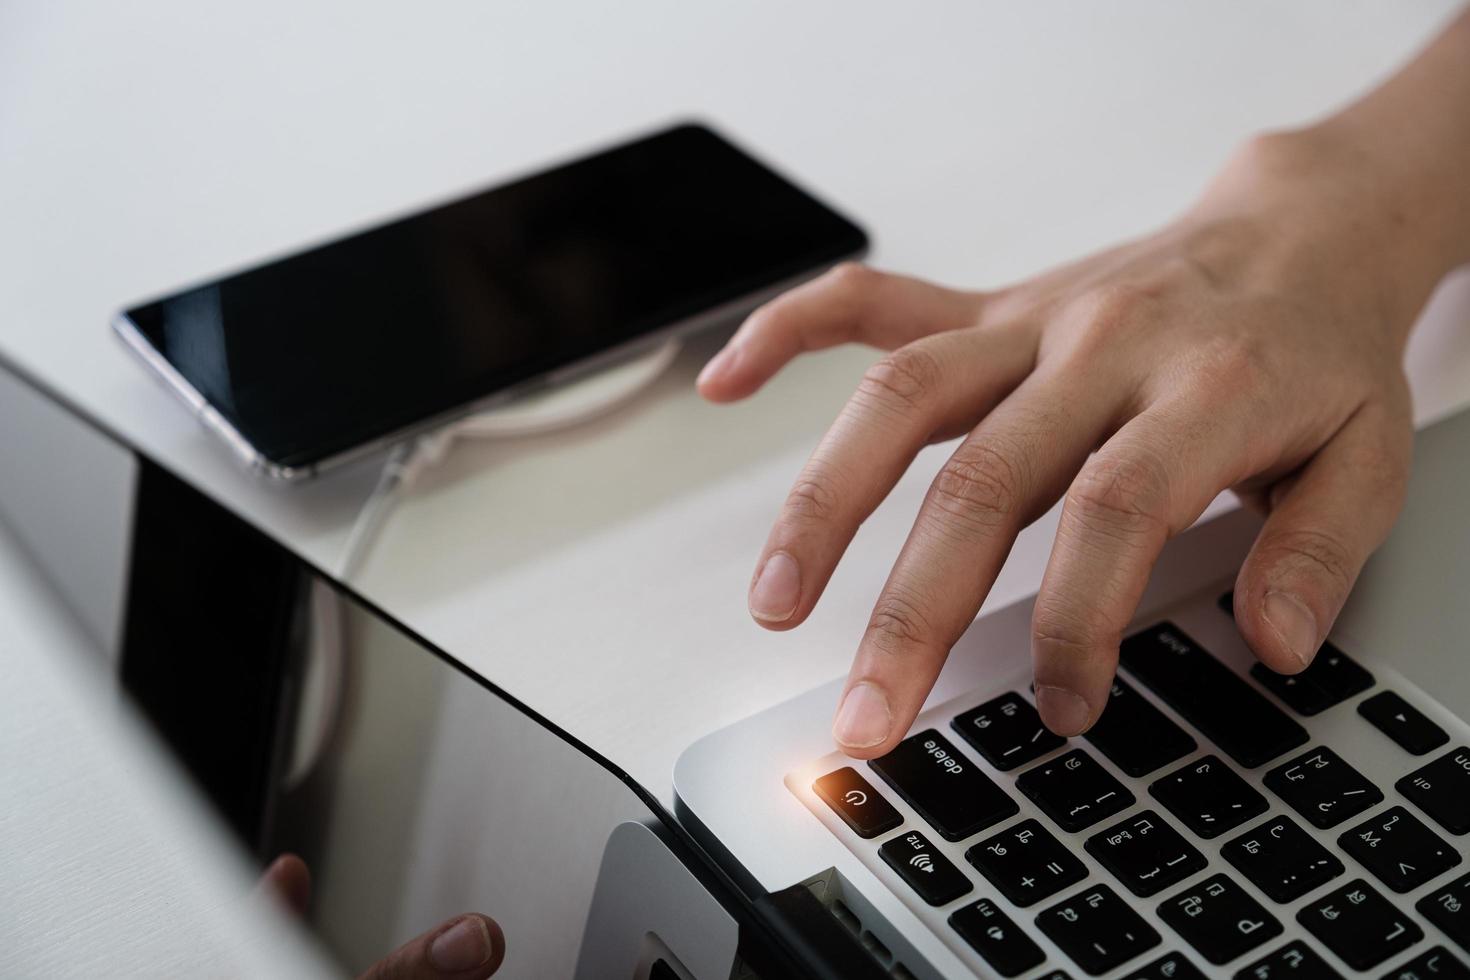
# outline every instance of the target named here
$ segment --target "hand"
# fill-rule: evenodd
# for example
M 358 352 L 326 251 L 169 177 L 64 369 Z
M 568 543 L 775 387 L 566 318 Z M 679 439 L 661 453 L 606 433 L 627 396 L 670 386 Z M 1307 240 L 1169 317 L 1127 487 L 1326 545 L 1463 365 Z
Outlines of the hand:
M 1086 731 L 1105 704 L 1121 638 L 1165 541 L 1189 526 L 1225 487 L 1269 513 L 1235 586 L 1236 622 L 1259 659 L 1280 672 L 1301 671 L 1322 643 L 1367 556 L 1384 538 L 1401 506 L 1411 447 L 1411 405 L 1400 358 L 1412 323 L 1449 259 L 1416 204 L 1388 193 L 1348 126 L 1333 129 L 1259 138 L 1240 152 L 1191 211 L 1155 234 L 1004 289 L 984 293 L 954 290 L 847 264 L 753 313 L 699 378 L 700 391 L 715 402 L 745 398 L 799 353 L 852 341 L 890 350 L 866 375 L 798 478 L 764 546 L 748 596 L 752 616 L 770 629 L 791 629 L 807 618 L 853 534 L 927 443 L 965 436 L 934 480 L 862 637 L 834 724 L 835 741 L 853 756 L 874 757 L 891 750 L 913 722 L 952 645 L 975 617 L 1019 530 L 1065 497 L 1058 533 L 1033 614 L 1036 703 L 1047 725 L 1064 736 Z
M 468 914 L 451 918 L 404 944 L 370 967 L 358 980 L 479 980 L 492 976 L 502 963 L 505 951 L 504 935 L 497 923 L 485 915 Z M 307 866 L 298 856 L 287 854 L 276 859 L 263 874 L 262 887 L 272 892 L 297 915 L 304 915 L 309 902 L 311 883 Z

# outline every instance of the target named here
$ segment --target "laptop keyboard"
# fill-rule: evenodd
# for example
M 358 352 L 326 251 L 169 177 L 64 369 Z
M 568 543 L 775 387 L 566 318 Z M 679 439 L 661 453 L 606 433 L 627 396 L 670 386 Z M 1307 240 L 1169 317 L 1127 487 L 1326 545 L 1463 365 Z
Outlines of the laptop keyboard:
M 1167 980 L 1226 975 L 1243 980 L 1311 980 L 1365 973 L 1388 980 L 1470 980 L 1470 883 L 1459 838 L 1470 831 L 1470 755 L 1462 725 L 1385 667 L 1376 674 L 1329 642 L 1306 672 L 1289 677 L 1235 659 L 1238 671 L 1167 619 L 1126 638 L 1108 707 L 1095 727 L 1079 739 L 1062 739 L 1042 726 L 1027 685 L 925 711 L 917 730 L 888 755 L 864 764 L 837 756 L 814 783 L 808 805 L 976 973 L 1053 980 L 1078 975 Z M 1226 592 L 1210 616 L 1228 615 L 1232 597 Z M 1453 740 L 1440 720 L 1461 732 Z

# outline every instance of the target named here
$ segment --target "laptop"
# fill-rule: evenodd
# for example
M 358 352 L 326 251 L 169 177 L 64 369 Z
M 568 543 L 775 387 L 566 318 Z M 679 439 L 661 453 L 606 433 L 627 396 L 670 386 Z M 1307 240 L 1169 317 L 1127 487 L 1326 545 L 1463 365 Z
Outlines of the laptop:
M 1464 977 L 1469 937 L 1470 680 L 1465 673 L 1470 526 L 1459 513 L 1470 462 L 1470 412 L 1420 432 L 1408 508 L 1393 537 L 1372 561 L 1331 639 L 1309 672 L 1290 679 L 1261 672 L 1237 636 L 1222 599 L 1256 530 L 1252 516 L 1233 512 L 1185 533 L 1167 549 L 1126 646 L 1111 705 L 1089 735 L 1062 742 L 1039 727 L 1031 698 L 1027 603 L 980 618 L 958 646 L 910 737 L 890 756 L 864 764 L 834 753 L 827 726 L 839 680 L 702 739 L 677 762 L 675 813 L 615 765 L 295 555 L 18 371 L 0 364 L 0 450 L 35 464 L 0 471 L 0 515 L 92 642 L 96 666 L 130 697 L 242 852 L 260 863 L 287 849 L 305 856 L 317 877 L 310 926 L 330 961 L 353 972 L 450 914 L 479 909 L 501 920 L 510 952 L 499 976 L 688 980 L 1008 976 L 1042 978 L 1239 976 L 1252 980 L 1358 975 L 1409 980 Z
M 962 638 L 906 740 L 882 759 L 855 761 L 834 750 L 828 726 L 841 678 L 706 737 L 683 753 L 675 769 L 678 819 L 749 895 L 805 887 L 883 974 L 903 978 L 970 977 L 1295 980 L 1360 976 L 1400 980 L 1470 977 L 1470 602 L 1470 411 L 1421 431 L 1406 509 L 1392 537 L 1370 562 L 1327 643 L 1304 674 L 1280 676 L 1257 664 L 1233 626 L 1229 589 L 1259 525 L 1254 515 L 1236 511 L 1196 527 L 1169 544 L 1125 641 L 1109 706 L 1090 733 L 1063 740 L 1040 725 L 1030 687 L 1029 601 L 980 617 Z

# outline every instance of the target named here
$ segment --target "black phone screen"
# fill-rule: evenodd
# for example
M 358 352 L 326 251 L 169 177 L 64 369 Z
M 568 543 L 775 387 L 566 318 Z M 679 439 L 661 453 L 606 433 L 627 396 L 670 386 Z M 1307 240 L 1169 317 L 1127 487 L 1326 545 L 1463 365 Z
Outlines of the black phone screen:
M 867 240 L 859 228 L 704 127 L 685 125 L 130 309 L 124 315 L 168 363 L 265 458 L 282 467 L 303 467 L 757 292 L 862 250 Z

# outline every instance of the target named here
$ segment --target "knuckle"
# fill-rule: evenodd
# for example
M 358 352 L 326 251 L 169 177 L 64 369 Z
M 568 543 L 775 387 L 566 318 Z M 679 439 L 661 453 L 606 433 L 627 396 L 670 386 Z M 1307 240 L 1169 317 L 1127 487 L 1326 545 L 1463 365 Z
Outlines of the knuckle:
M 1263 546 L 1265 564 L 1276 567 L 1278 575 L 1303 570 L 1319 575 L 1325 575 L 1341 593 L 1346 593 L 1356 577 L 1357 561 L 1353 553 L 1335 534 L 1316 528 L 1300 527 L 1275 532 Z
M 1111 644 L 1115 647 L 1120 638 L 1120 633 L 1116 626 L 1097 610 L 1064 603 L 1055 597 L 1038 599 L 1033 615 L 1032 631 L 1034 642 L 1039 650 L 1061 655 L 1070 660 L 1089 659 Z
M 1111 336 L 1136 324 L 1143 318 L 1150 315 L 1159 297 L 1159 289 L 1135 281 L 1121 280 L 1097 286 L 1082 297 L 1085 320 L 1091 333 Z
M 870 618 L 866 632 L 868 640 L 877 648 L 886 653 L 893 653 L 924 644 L 933 636 L 927 619 L 920 610 L 917 603 L 901 592 L 890 588 L 881 595 Z
M 1193 375 L 1197 384 L 1206 390 L 1229 394 L 1232 399 L 1238 399 L 1241 393 L 1261 390 L 1268 382 L 1269 364 L 1264 346 L 1256 339 L 1243 333 L 1216 336 L 1200 344 L 1194 353 Z
M 802 475 L 793 486 L 788 495 L 785 508 L 785 517 L 802 523 L 825 523 L 833 520 L 840 511 L 840 494 L 828 478 L 817 474 Z
M 788 297 L 784 295 L 767 301 L 750 313 L 739 331 L 741 335 L 762 334 L 777 332 L 785 328 L 788 318 L 786 312 L 788 304 Z
M 1170 493 L 1168 476 L 1162 465 L 1153 457 L 1141 455 L 1118 455 L 1096 458 L 1084 467 L 1068 491 L 1066 506 L 1086 524 L 1095 529 L 1136 531 L 1165 523 Z
M 1409 452 L 1407 447 L 1382 445 L 1361 447 L 1351 453 L 1348 463 L 1360 485 L 1373 489 L 1375 499 L 1381 503 L 1391 504 L 1395 513 L 1401 505 L 1406 490 L 1409 470 Z
M 859 393 L 863 398 L 884 404 L 892 404 L 904 411 L 915 411 L 922 407 L 928 395 L 937 385 L 943 368 L 935 356 L 921 347 L 911 345 L 899 349 L 883 357 L 866 371 L 859 385 Z
M 843 261 L 832 267 L 826 277 L 834 287 L 843 291 L 862 291 L 871 287 L 881 274 L 863 263 L 852 261 Z
M 931 501 L 949 515 L 981 529 L 992 529 L 1006 523 L 1018 513 L 1023 503 L 1025 479 L 1022 469 L 1014 460 L 1015 455 L 994 446 L 977 444 L 958 451 L 947 460 L 936 477 L 930 492 Z

